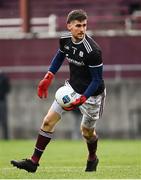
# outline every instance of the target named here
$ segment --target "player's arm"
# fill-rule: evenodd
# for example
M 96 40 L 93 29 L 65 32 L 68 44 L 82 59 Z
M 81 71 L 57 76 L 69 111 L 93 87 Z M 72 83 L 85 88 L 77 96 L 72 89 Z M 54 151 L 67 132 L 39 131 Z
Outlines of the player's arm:
M 103 68 L 103 64 L 99 64 L 101 65 L 93 66 L 89 66 L 89 68 L 92 78 L 92 80 L 87 89 L 85 90 L 84 95 L 87 99 L 95 93 L 98 88 L 101 84 L 103 79 L 102 80 Z
M 59 48 L 56 54 L 52 60 L 51 64 L 48 71 L 52 72 L 54 74 L 58 71 L 62 64 L 65 58 L 65 55 Z
M 42 97 L 46 98 L 48 94 L 47 90 L 48 90 L 49 85 L 51 84 L 52 80 L 53 79 L 56 72 L 58 71 L 62 64 L 65 58 L 65 54 L 59 49 L 56 54 L 52 60 L 51 64 L 48 70 L 48 71 L 44 77 L 39 83 L 37 91 L 38 92 L 38 96 L 41 98 L 44 98 Z

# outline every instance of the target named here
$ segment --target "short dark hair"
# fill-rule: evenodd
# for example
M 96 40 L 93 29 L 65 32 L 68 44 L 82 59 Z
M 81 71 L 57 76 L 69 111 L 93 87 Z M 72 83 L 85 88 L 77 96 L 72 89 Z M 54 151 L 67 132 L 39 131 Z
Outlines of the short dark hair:
M 83 10 L 81 9 L 77 9 L 79 10 L 73 10 L 68 14 L 67 19 L 67 24 L 71 22 L 72 21 L 77 20 L 81 22 L 82 21 L 87 19 L 88 17 L 87 18 L 87 13 Z

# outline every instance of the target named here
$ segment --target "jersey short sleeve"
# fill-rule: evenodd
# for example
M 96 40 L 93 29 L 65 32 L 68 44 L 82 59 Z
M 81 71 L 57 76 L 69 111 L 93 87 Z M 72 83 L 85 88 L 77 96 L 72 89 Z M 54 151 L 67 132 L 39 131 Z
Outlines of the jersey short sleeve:
M 90 38 L 92 37 L 86 36 L 86 40 L 83 42 L 85 43 L 83 43 L 86 48 L 87 52 L 86 64 L 87 66 L 91 66 L 93 67 L 98 66 L 102 64 L 102 54 L 100 46 L 93 40 L 95 39 Z
M 70 32 L 67 32 L 62 34 L 60 39 L 59 42 L 60 47 L 60 51 L 64 53 L 65 51 L 64 47 L 65 47 L 68 42 L 70 41 L 72 36 Z
M 89 67 L 93 67 L 98 66 L 102 64 L 102 55 L 101 50 L 94 50 L 88 55 L 87 64 Z

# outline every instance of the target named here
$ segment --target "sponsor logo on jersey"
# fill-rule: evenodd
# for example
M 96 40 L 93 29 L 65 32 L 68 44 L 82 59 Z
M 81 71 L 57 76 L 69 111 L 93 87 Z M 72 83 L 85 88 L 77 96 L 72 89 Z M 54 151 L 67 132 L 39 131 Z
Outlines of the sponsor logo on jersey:
M 72 63 L 78 66 L 84 66 L 85 65 L 83 61 L 80 62 L 73 59 L 67 57 L 68 62 L 71 63 Z

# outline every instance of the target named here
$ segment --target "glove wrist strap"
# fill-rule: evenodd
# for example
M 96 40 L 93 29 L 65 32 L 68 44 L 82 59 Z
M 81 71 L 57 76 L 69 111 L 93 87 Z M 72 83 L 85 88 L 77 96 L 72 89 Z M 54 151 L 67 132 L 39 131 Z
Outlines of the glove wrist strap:
M 52 72 L 48 71 L 44 78 L 45 79 L 49 79 L 50 81 L 54 78 L 54 74 Z

